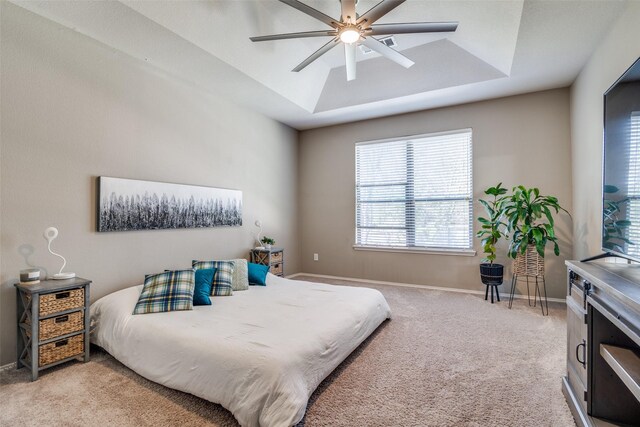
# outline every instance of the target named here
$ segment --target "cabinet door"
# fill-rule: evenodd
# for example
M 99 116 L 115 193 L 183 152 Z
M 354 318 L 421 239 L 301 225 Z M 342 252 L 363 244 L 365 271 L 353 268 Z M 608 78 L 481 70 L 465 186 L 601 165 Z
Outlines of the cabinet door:
M 586 412 L 586 398 L 585 398 L 587 379 L 587 372 L 586 363 L 587 353 L 586 349 L 587 343 L 587 325 L 585 322 L 585 313 L 581 307 L 570 298 L 567 298 L 567 375 L 571 386 L 575 394 L 580 400 L 583 407 Z

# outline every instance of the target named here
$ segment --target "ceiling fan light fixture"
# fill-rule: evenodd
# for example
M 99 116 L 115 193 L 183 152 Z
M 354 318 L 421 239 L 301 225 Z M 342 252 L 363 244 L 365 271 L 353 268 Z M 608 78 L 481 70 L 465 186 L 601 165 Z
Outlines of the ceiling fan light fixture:
M 344 43 L 350 44 L 355 42 L 359 40 L 360 38 L 360 32 L 357 28 L 353 27 L 347 27 L 341 31 L 339 36 L 341 41 Z

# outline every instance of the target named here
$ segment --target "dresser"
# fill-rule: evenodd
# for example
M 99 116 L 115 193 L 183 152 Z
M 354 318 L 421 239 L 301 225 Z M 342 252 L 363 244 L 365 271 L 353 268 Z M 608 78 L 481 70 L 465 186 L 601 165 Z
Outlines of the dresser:
M 280 277 L 284 277 L 284 264 L 283 249 L 274 247 L 269 249 L 252 249 L 250 254 L 252 263 L 266 265 L 270 267 L 269 272 Z
M 90 280 L 79 278 L 62 280 L 44 280 L 36 284 L 16 284 L 17 314 L 17 368 L 26 367 L 30 369 L 32 381 L 37 380 L 40 371 L 74 359 L 87 362 L 89 358 L 89 312 Z
M 625 425 L 640 426 L 640 265 L 613 264 L 589 262 L 567 261 L 567 370 L 563 382 L 563 391 L 577 425 L 581 427 Z

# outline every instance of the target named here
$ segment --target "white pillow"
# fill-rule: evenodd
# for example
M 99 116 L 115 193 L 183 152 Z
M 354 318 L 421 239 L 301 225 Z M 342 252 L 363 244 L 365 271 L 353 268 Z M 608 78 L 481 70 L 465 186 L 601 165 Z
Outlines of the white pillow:
M 233 291 L 249 290 L 248 273 L 248 263 L 246 259 L 234 259 L 233 261 L 235 265 L 233 273 L 232 286 Z

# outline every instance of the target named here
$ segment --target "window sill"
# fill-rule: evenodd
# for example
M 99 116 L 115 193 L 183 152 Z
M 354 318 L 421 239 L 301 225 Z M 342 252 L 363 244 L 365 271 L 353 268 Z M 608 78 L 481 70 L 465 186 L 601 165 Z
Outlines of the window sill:
M 386 252 L 399 253 L 410 253 L 423 254 L 442 255 L 465 256 L 476 256 L 476 251 L 472 249 L 452 249 L 430 248 L 418 248 L 396 247 L 365 246 L 358 245 L 353 245 L 353 250 L 364 251 Z

